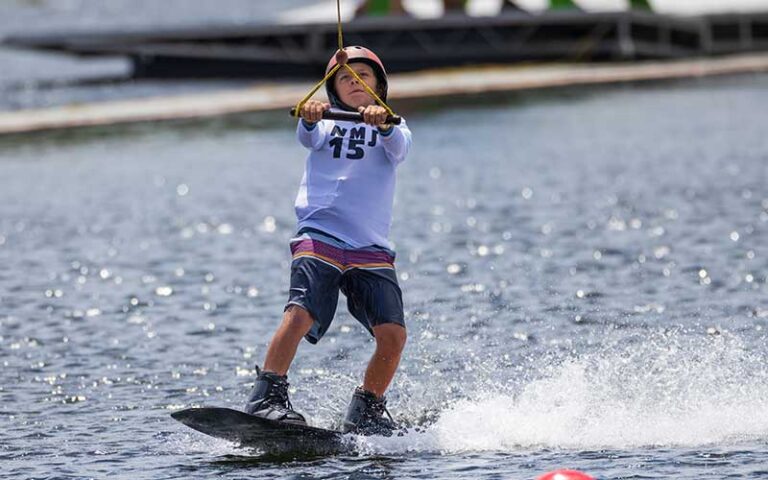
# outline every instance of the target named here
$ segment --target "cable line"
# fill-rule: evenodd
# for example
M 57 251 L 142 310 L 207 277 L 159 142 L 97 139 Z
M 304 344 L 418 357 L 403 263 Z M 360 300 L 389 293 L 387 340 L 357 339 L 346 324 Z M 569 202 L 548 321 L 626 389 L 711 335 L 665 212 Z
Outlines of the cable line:
M 374 98 L 377 104 L 385 108 L 391 117 L 396 117 L 394 112 L 366 82 L 361 79 L 355 70 L 350 67 L 347 61 L 347 55 L 344 49 L 343 28 L 340 0 L 336 0 L 337 6 L 338 49 L 336 55 L 337 65 L 327 73 L 327 74 L 296 106 L 291 112 L 293 116 L 298 117 L 301 115 L 301 111 L 304 106 L 317 92 L 323 85 L 335 75 L 340 68 L 344 68 L 358 81 L 368 94 Z

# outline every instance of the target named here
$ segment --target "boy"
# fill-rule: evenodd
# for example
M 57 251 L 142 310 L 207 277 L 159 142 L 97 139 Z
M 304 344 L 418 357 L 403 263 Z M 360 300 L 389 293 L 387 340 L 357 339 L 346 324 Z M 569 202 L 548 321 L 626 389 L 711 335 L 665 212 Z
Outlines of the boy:
M 386 408 L 385 392 L 394 377 L 406 339 L 401 292 L 394 267 L 395 255 L 388 240 L 395 186 L 396 167 L 405 159 L 411 144 L 411 134 L 404 121 L 400 126 L 386 124 L 387 113 L 343 66 L 325 85 L 330 103 L 308 101 L 302 109 L 297 134 L 299 142 L 310 150 L 295 206 L 298 222 L 298 234 L 291 242 L 292 258 L 290 292 L 282 323 L 270 342 L 263 368 L 259 374 L 245 408 L 246 413 L 289 423 L 306 424 L 304 417 L 293 409 L 288 397 L 287 373 L 302 337 L 314 344 L 320 340 L 332 322 L 340 291 L 345 294 L 349 311 L 375 338 L 376 348 L 365 373 L 363 385 L 355 390 L 342 427 L 343 432 L 367 435 L 390 435 L 395 426 Z M 330 60 L 327 72 L 344 60 L 382 100 L 386 101 L 388 89 L 387 75 L 381 60 L 371 51 L 362 47 L 348 47 Z M 323 112 L 332 108 L 360 112 L 366 124 L 321 119 Z

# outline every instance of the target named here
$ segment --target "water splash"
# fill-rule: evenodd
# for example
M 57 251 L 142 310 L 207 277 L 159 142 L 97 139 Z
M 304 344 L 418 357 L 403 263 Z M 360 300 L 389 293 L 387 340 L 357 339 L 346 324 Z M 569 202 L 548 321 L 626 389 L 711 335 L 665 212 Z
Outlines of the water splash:
M 214 457 L 221 457 L 229 455 L 236 456 L 247 452 L 247 450 L 230 441 L 209 437 L 196 433 L 185 433 L 173 433 L 162 439 L 162 442 L 157 445 L 155 451 L 159 454 L 182 454 L 187 455 L 195 453 L 205 454 Z
M 376 453 L 399 451 L 437 451 L 453 453 L 471 451 L 507 451 L 525 448 L 564 448 L 569 449 L 626 448 L 650 446 L 701 446 L 715 444 L 732 444 L 768 436 L 768 366 L 764 352 L 751 351 L 739 338 L 729 334 L 699 336 L 682 333 L 660 332 L 649 337 L 624 337 L 594 352 L 552 362 L 541 367 L 538 378 L 520 386 L 518 392 L 478 391 L 441 412 L 436 422 L 422 432 L 411 432 L 403 438 L 385 439 L 359 439 L 361 451 Z

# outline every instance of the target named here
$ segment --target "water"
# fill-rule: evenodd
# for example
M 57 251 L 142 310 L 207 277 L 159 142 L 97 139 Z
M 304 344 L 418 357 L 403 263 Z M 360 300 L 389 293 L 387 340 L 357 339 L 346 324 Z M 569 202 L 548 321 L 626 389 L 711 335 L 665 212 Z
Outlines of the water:
M 305 155 L 294 139 L 293 123 L 282 115 L 245 116 L 210 122 L 108 129 L 4 139 L 0 145 L 0 459 L 4 478 L 447 478 L 530 478 L 555 468 L 578 468 L 604 479 L 679 479 L 768 478 L 768 193 L 766 115 L 768 76 L 746 76 L 723 79 L 622 87 L 585 88 L 396 107 L 407 115 L 416 140 L 411 158 L 400 168 L 394 231 L 410 341 L 390 395 L 390 409 L 399 421 L 419 428 L 402 438 L 357 439 L 358 454 L 331 458 L 273 460 L 188 430 L 168 417 L 173 410 L 196 405 L 241 406 L 286 299 L 290 258 L 287 243 L 294 229 L 292 206 Z M 370 339 L 342 307 L 327 337 L 319 346 L 302 345 L 290 375 L 293 404 L 321 427 L 336 426 L 373 346 Z

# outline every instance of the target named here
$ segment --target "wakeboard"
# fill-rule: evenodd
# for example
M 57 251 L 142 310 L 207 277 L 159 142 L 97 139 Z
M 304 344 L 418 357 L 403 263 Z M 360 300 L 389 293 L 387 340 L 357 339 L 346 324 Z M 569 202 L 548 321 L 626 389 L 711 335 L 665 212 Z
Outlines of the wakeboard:
M 207 407 L 205 408 L 191 408 L 172 413 L 171 417 L 189 427 L 210 436 L 235 442 L 245 447 L 257 449 L 268 454 L 286 454 L 295 453 L 309 455 L 323 455 L 338 454 L 352 449 L 349 443 L 344 441 L 342 432 L 310 426 L 285 423 L 266 419 L 228 408 Z

